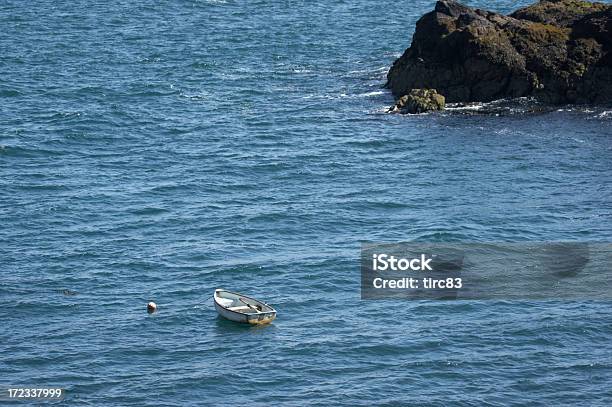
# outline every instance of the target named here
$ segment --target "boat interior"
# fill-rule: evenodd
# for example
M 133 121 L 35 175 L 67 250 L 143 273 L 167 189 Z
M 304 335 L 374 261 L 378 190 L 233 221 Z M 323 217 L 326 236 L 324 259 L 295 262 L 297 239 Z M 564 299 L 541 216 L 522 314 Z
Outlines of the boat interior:
M 241 296 L 235 293 L 220 290 L 215 292 L 215 297 L 218 304 L 229 310 L 245 314 L 256 314 L 273 311 L 273 308 L 270 307 L 263 303 L 250 298 Z

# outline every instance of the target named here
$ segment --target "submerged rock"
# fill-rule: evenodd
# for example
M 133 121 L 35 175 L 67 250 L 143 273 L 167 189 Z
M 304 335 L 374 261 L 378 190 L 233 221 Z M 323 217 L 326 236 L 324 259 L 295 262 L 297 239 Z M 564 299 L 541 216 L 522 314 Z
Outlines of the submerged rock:
M 392 112 L 407 113 L 415 114 L 438 110 L 443 110 L 445 105 L 445 98 L 434 89 L 412 89 L 408 94 L 403 96 L 398 99 L 393 107 L 388 111 Z
M 437 1 L 435 9 L 418 20 L 411 45 L 389 70 L 387 85 L 397 98 L 417 88 L 435 88 L 450 102 L 485 102 L 503 98 L 530 97 L 549 103 L 612 103 L 612 5 L 576 0 L 545 0 L 517 11 L 507 16 L 479 9 L 473 9 L 452 0 Z

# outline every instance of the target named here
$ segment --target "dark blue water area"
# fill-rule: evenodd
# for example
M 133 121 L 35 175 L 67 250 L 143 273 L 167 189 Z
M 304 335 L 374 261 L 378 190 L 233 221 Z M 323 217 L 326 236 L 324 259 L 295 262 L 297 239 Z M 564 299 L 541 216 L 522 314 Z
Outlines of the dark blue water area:
M 409 116 L 385 114 L 394 99 L 383 87 L 388 68 L 409 44 L 418 17 L 433 8 L 433 1 L 170 1 L 152 2 L 2 2 L 0 12 L 0 386 L 56 386 L 68 389 L 67 406 L 308 405 L 580 405 L 603 406 L 612 404 L 612 310 L 609 303 L 585 301 L 360 301 L 359 250 L 361 242 L 427 241 L 432 242 L 610 241 L 612 230 L 612 110 L 609 106 L 530 109 L 529 102 L 517 101 L 496 113 L 478 113 L 484 107 L 452 108 L 443 113 Z M 278 309 L 278 319 L 270 326 L 248 328 L 216 317 L 210 296 L 217 286 L 263 298 Z M 507 13 L 527 2 L 497 1 L 468 3 Z M 144 308 L 147 301 L 156 300 L 160 311 L 149 316 Z M 500 264 L 500 273 L 518 273 L 517 269 Z

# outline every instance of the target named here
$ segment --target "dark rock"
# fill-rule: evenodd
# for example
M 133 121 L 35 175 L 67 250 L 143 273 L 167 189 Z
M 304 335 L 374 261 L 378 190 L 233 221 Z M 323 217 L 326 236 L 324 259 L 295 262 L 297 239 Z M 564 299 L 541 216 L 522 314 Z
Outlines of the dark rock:
M 472 102 L 529 96 L 550 103 L 612 103 L 612 5 L 575 0 L 545 0 L 517 11 L 508 16 L 468 7 L 452 0 L 437 1 L 435 10 L 422 16 L 418 21 L 411 45 L 389 70 L 387 85 L 397 97 L 419 88 L 435 88 L 450 102 Z
M 575 0 L 549 0 L 545 1 L 541 1 L 533 5 L 517 10 L 509 16 L 519 19 L 565 27 L 570 27 L 578 20 L 591 13 L 602 11 L 609 7 L 602 3 L 593 3 L 585 1 Z
M 388 111 L 393 112 L 415 114 L 438 110 L 443 110 L 445 106 L 445 98 L 434 89 L 412 89 L 408 94 L 403 96 L 398 99 L 393 107 Z

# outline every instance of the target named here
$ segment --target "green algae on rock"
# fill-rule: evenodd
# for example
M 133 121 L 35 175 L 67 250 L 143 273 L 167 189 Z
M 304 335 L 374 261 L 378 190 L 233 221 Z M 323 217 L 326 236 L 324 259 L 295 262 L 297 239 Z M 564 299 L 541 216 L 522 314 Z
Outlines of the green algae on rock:
M 390 112 L 406 113 L 415 114 L 438 110 L 443 110 L 445 106 L 445 98 L 434 89 L 412 89 L 408 94 L 401 97 L 396 101 L 395 105 L 390 108 Z

